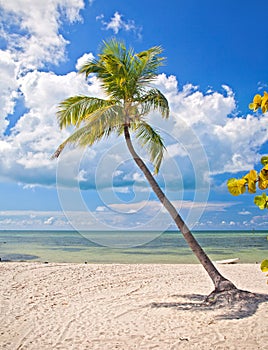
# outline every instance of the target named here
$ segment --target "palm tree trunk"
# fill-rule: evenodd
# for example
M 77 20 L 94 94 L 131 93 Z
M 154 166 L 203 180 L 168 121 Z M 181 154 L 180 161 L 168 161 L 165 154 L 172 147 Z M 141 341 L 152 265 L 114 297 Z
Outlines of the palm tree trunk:
M 124 128 L 124 134 L 127 146 L 134 160 L 145 176 L 152 188 L 155 194 L 171 216 L 187 242 L 189 246 L 200 262 L 207 272 L 214 284 L 215 288 L 215 292 L 228 291 L 226 290 L 237 289 L 232 282 L 222 276 L 216 268 L 210 259 L 199 244 L 173 205 L 168 199 L 163 192 L 147 167 L 141 158 L 139 157 L 134 148 L 130 137 L 129 130 L 127 124 Z

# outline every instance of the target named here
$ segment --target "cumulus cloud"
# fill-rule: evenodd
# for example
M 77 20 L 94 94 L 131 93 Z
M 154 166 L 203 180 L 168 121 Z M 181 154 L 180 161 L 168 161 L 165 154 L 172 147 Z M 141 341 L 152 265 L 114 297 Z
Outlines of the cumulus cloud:
M 0 50 L 0 146 L 1 160 L 0 164 L 1 176 L 24 183 L 35 184 L 47 184 L 55 183 L 55 166 L 48 160 L 52 151 L 66 133 L 60 136 L 55 117 L 55 107 L 61 99 L 73 93 L 73 87 L 68 93 L 68 86 L 79 85 L 79 92 L 88 91 L 84 82 L 73 73 L 62 77 L 49 73 L 40 72 L 37 70 L 50 63 L 56 64 L 64 59 L 65 49 L 67 42 L 59 33 L 60 27 L 64 21 L 71 23 L 80 20 L 79 12 L 84 6 L 84 2 L 80 0 L 42 0 L 35 2 L 22 0 L 6 1 L 0 0 L 1 17 L 0 30 L 4 49 Z M 14 127 L 10 129 L 8 116 L 13 115 L 15 106 L 19 103 L 23 105 L 24 114 L 17 116 L 18 120 Z M 43 178 L 39 181 L 35 181 L 38 176 Z
M 88 60 L 92 60 L 94 57 L 95 56 L 91 53 L 85 53 L 83 56 L 78 59 L 76 65 L 76 69 L 79 70 Z
M 217 140 L 218 142 L 218 158 L 214 157 L 214 167 L 212 164 L 212 170 L 216 173 L 232 172 L 234 173 L 243 170 L 247 170 L 253 167 L 254 165 L 259 159 L 258 153 L 261 147 L 268 139 L 267 129 L 268 113 L 258 117 L 247 115 L 243 118 L 238 117 L 227 119 L 225 125 L 214 125 L 213 128 L 212 139 Z M 220 166 L 223 169 L 220 171 Z
M 3 133 L 8 125 L 8 122 L 5 118 L 8 114 L 12 114 L 14 110 L 15 105 L 18 94 L 17 90 L 18 88 L 18 83 L 16 79 L 17 63 L 13 59 L 11 54 L 7 51 L 0 50 L 0 110 L 0 134 Z
M 41 68 L 47 63 L 57 64 L 64 59 L 65 49 L 67 42 L 59 32 L 62 21 L 73 22 L 81 19 L 79 12 L 84 6 L 84 0 L 41 0 L 37 1 L 25 0 L 14 0 L 10 1 L 0 0 L 1 16 L 1 37 L 5 40 L 7 47 L 19 64 L 22 71 L 30 69 Z M 14 34 L 14 25 L 16 28 L 16 34 Z M 12 25 L 13 31 L 9 30 Z
M 70 133 L 71 129 L 59 131 L 56 118 L 56 109 L 59 102 L 65 98 L 77 94 L 85 94 L 98 97 L 105 97 L 97 77 L 90 77 L 89 84 L 82 77 L 74 72 L 59 76 L 51 72 L 43 72 L 39 69 L 49 63 L 57 63 L 64 58 L 64 52 L 67 42 L 58 31 L 63 21 L 71 22 L 81 20 L 79 13 L 85 3 L 81 0 L 41 0 L 37 2 L 21 0 L 8 1 L 0 0 L 2 14 L 1 34 L 6 43 L 6 49 L 0 51 L 0 171 L 1 177 L 29 186 L 40 185 L 55 185 L 56 162 L 51 162 L 50 157 L 58 146 Z M 221 92 L 209 90 L 205 93 L 191 84 L 180 87 L 176 77 L 160 74 L 153 84 L 167 96 L 170 105 L 171 116 L 169 121 L 163 120 L 156 114 L 150 116 L 150 121 L 161 133 L 166 141 L 167 151 L 158 180 L 162 186 L 178 189 L 208 186 L 209 175 L 241 171 L 252 167 L 257 160 L 256 155 L 262 146 L 268 139 L 268 113 L 257 117 L 248 114 L 242 117 L 228 117 L 235 112 L 236 104 L 235 97 L 230 87 L 223 85 Z M 78 182 L 83 189 L 116 187 L 120 193 L 130 193 L 133 186 L 139 187 L 140 191 L 147 190 L 147 186 L 133 165 L 124 143 L 113 137 L 96 145 L 87 152 L 73 151 L 63 154 L 63 161 L 60 184 L 67 186 L 77 186 Z M 121 30 L 138 31 L 138 26 L 131 20 L 126 20 L 120 12 L 116 12 L 110 21 L 100 18 L 105 28 L 117 33 Z M 9 127 L 8 115 L 12 115 L 19 100 L 23 102 L 24 110 L 13 127 Z M 92 53 L 86 53 L 77 60 L 77 70 L 88 59 L 94 57 Z M 11 22 L 18 29 L 15 37 L 10 30 Z M 82 157 L 80 162 L 77 166 L 77 157 Z M 141 152 L 142 156 L 148 161 L 146 154 Z M 113 176 L 105 170 L 111 169 Z
M 55 184 L 55 180 L 56 162 L 53 162 L 49 159 L 57 147 L 71 132 L 67 130 L 60 131 L 57 124 L 56 113 L 56 107 L 61 100 L 71 95 L 80 93 L 94 95 L 101 95 L 98 84 L 88 85 L 82 77 L 73 72 L 66 75 L 58 76 L 52 73 L 34 71 L 27 74 L 17 80 L 22 94 L 23 94 L 25 106 L 27 111 L 20 117 L 16 124 L 10 131 L 9 135 L 2 135 L 0 142 L 0 155 L 1 153 L 0 168 L 2 177 L 6 177 L 14 181 L 31 184 L 50 185 Z
M 176 157 L 177 156 L 184 157 L 182 156 L 187 156 L 187 153 L 184 148 L 183 145 L 177 144 L 178 143 L 175 143 L 168 145 L 166 148 L 167 151 L 166 156 L 172 158 Z
M 167 150 L 162 169 L 164 176 L 164 180 L 159 179 L 161 185 L 172 186 L 176 189 L 194 186 L 206 183 L 210 174 L 219 174 L 225 172 L 236 172 L 253 166 L 256 159 L 256 153 L 267 140 L 267 114 L 257 117 L 251 116 L 228 118 L 235 107 L 235 98 L 231 91 L 226 88 L 221 92 L 202 93 L 198 88 L 188 85 L 179 90 L 176 77 L 161 74 L 154 84 L 166 94 L 171 107 L 171 117 L 169 121 L 164 121 L 158 116 L 152 115 L 150 121 L 163 135 L 167 143 Z M 50 72 L 40 72 L 36 70 L 26 74 L 13 82 L 18 85 L 23 96 L 26 110 L 9 133 L 0 139 L 0 168 L 2 176 L 24 184 L 54 185 L 55 181 L 56 162 L 51 162 L 50 157 L 60 143 L 69 135 L 71 130 L 59 130 L 56 118 L 56 108 L 60 100 L 72 95 L 81 94 L 104 97 L 99 81 L 94 77 L 90 77 L 90 84 L 86 83 L 83 77 L 73 72 L 60 76 Z M 66 167 L 62 173 L 66 177 L 62 181 L 68 186 L 74 186 L 79 181 L 84 189 L 96 187 L 96 170 L 99 188 L 115 186 L 124 188 L 129 191 L 128 187 L 139 183 L 141 188 L 146 185 L 141 179 L 132 163 L 123 141 L 112 137 L 104 142 L 97 144 L 91 149 L 81 155 L 81 151 L 65 152 L 63 157 L 66 161 Z M 77 156 L 82 157 L 83 161 L 79 163 L 79 169 L 75 165 Z M 108 168 L 112 171 L 114 179 L 104 170 Z M 71 172 L 72 165 L 77 172 Z M 2 132 L 7 124 L 3 123 Z
M 103 14 L 99 16 L 96 17 L 96 19 L 101 21 L 104 30 L 111 30 L 115 33 L 113 34 L 118 34 L 120 30 L 124 30 L 128 32 L 133 32 L 137 34 L 140 38 L 142 28 L 139 26 L 137 26 L 134 20 L 123 20 L 124 16 L 117 11 L 116 11 L 110 21 L 106 21 Z
M 249 114 L 242 117 L 228 117 L 235 114 L 236 103 L 234 95 L 230 87 L 223 86 L 223 92 L 211 91 L 208 93 L 203 93 L 195 86 L 189 84 L 183 87 L 180 92 L 177 81 L 174 76 L 167 77 L 165 74 L 160 74 L 155 83 L 167 95 L 171 108 L 171 112 L 175 122 L 173 126 L 173 131 L 181 141 L 185 149 L 197 146 L 193 142 L 191 135 L 196 135 L 208 158 L 210 171 L 211 174 L 219 174 L 227 172 L 236 172 L 248 169 L 254 165 L 258 159 L 258 153 L 262 145 L 268 141 L 267 122 L 268 124 L 268 113 L 257 117 Z M 170 149 L 172 154 L 175 150 Z

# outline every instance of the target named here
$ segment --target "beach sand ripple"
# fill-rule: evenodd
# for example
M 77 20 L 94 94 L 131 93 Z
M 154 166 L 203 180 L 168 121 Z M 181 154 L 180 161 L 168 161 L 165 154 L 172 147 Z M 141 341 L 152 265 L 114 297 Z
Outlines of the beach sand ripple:
M 0 348 L 8 350 L 73 349 L 81 350 L 146 349 L 223 349 L 268 349 L 268 302 L 262 302 L 247 311 L 246 309 L 240 314 L 224 308 L 206 308 L 199 305 L 212 290 L 213 286 L 202 267 L 194 264 L 190 265 L 123 265 L 118 264 L 102 265 L 80 264 L 0 263 L 0 271 L 1 293 L 0 298 Z M 264 274 L 259 270 L 259 265 L 249 264 L 230 265 L 218 266 L 222 273 L 240 288 L 252 292 L 268 294 L 268 288 Z

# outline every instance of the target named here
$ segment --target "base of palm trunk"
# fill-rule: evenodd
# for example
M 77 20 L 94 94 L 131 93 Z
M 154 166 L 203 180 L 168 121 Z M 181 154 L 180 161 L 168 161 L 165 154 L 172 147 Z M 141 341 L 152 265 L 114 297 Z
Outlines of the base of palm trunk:
M 212 306 L 218 308 L 226 307 L 230 308 L 234 308 L 241 311 L 248 309 L 261 302 L 268 302 L 268 295 L 258 294 L 259 293 L 254 293 L 239 289 L 235 287 L 224 290 L 218 290 L 216 289 L 205 298 L 204 304 L 208 306 Z
M 223 277 L 221 277 L 219 281 L 216 284 L 216 286 L 214 292 L 216 293 L 225 292 L 231 290 L 237 290 L 237 287 L 229 280 Z
M 205 304 L 219 306 L 231 306 L 235 303 L 245 298 L 249 298 L 255 296 L 254 293 L 252 293 L 238 289 L 232 282 L 224 278 L 223 277 L 218 283 L 216 287 L 213 292 L 208 295 L 205 300 Z

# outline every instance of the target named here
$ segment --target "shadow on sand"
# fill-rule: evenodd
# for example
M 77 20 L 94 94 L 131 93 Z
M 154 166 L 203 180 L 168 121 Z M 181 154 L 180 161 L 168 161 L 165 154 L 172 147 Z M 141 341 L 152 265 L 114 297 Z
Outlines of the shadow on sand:
M 257 310 L 259 305 L 262 303 L 268 302 L 268 294 L 264 294 L 252 293 L 244 291 L 239 291 L 242 292 L 242 299 L 241 294 L 236 298 L 228 298 L 225 293 L 223 293 L 217 297 L 217 302 L 213 303 L 213 301 L 207 302 L 206 301 L 207 296 L 198 294 L 172 295 L 172 297 L 177 298 L 183 298 L 189 301 L 181 302 L 164 302 L 160 303 L 154 302 L 149 305 L 150 307 L 155 308 L 174 308 L 179 310 L 192 311 L 190 310 L 199 311 L 213 311 L 221 309 L 222 310 L 221 315 L 216 316 L 217 319 L 237 319 L 246 318 L 252 316 Z

